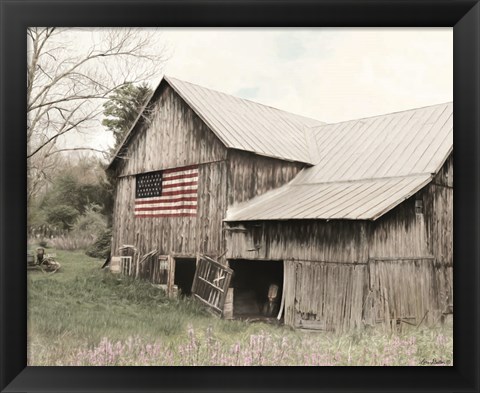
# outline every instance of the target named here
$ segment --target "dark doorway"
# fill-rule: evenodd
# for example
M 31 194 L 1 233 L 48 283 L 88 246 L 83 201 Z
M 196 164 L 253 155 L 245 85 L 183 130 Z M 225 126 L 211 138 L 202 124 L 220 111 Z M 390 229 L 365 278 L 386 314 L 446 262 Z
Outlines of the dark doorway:
M 277 316 L 283 291 L 283 261 L 265 261 L 243 260 L 230 260 L 229 263 L 234 272 L 232 278 L 231 286 L 233 289 L 233 317 L 258 317 L 260 316 L 270 318 Z
M 191 290 L 196 269 L 196 259 L 190 258 L 175 258 L 175 270 L 174 285 L 178 285 L 179 293 L 182 295 L 187 296 L 191 296 Z

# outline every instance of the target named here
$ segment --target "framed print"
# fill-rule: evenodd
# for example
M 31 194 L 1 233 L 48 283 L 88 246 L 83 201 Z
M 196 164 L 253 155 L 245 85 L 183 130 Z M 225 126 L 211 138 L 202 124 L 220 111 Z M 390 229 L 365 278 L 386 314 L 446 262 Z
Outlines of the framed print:
M 17 2 L 2 0 L 1 61 L 2 174 L 1 179 L 2 236 L 1 283 L 1 390 L 7 392 L 102 391 L 479 391 L 478 365 L 479 203 L 479 87 L 480 6 L 477 1 L 356 1 L 162 2 Z

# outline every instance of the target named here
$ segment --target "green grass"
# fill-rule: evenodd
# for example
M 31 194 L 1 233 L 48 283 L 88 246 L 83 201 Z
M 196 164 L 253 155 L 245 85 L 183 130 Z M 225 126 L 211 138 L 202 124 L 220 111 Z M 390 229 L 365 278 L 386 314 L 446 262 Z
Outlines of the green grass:
M 45 274 L 39 271 L 29 271 L 28 276 L 28 307 L 29 365 L 109 364 L 227 364 L 276 364 L 297 365 L 320 364 L 335 365 L 418 364 L 435 361 L 452 362 L 452 326 L 444 326 L 434 329 L 411 329 L 398 336 L 376 331 L 339 335 L 328 333 L 308 333 L 294 330 L 289 327 L 239 321 L 227 321 L 214 317 L 197 302 L 190 299 L 172 300 L 165 297 L 162 291 L 147 282 L 116 275 L 100 269 L 104 261 L 86 256 L 83 251 L 63 251 L 48 248 L 47 252 L 56 254 L 62 268 L 54 274 Z

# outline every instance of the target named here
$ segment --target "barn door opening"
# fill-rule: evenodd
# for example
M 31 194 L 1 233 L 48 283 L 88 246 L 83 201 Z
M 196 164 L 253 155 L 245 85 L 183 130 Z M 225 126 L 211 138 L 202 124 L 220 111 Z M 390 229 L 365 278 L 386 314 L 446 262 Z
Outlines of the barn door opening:
M 174 283 L 178 288 L 180 294 L 186 296 L 190 296 L 193 292 L 191 291 L 195 274 L 196 268 L 196 259 L 192 258 L 175 258 L 175 272 Z
M 230 266 L 234 272 L 231 286 L 233 289 L 233 317 L 244 318 L 273 318 L 277 317 L 281 303 L 283 288 L 283 261 L 229 260 Z
M 223 315 L 223 309 L 232 274 L 232 270 L 228 267 L 206 256 L 198 256 L 197 265 L 191 292 L 196 299 L 209 306 L 213 311 L 219 315 Z
M 152 255 L 152 256 L 142 261 L 139 265 L 139 277 L 150 281 L 155 284 L 160 285 L 169 296 L 172 292 L 174 271 L 174 259 L 168 255 Z

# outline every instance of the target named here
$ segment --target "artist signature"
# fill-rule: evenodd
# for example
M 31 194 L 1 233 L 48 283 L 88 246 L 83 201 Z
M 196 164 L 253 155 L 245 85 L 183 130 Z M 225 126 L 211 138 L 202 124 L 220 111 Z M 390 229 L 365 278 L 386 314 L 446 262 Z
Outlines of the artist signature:
M 451 361 L 452 360 L 432 358 L 434 359 L 421 359 L 420 361 L 420 365 L 451 365 Z

